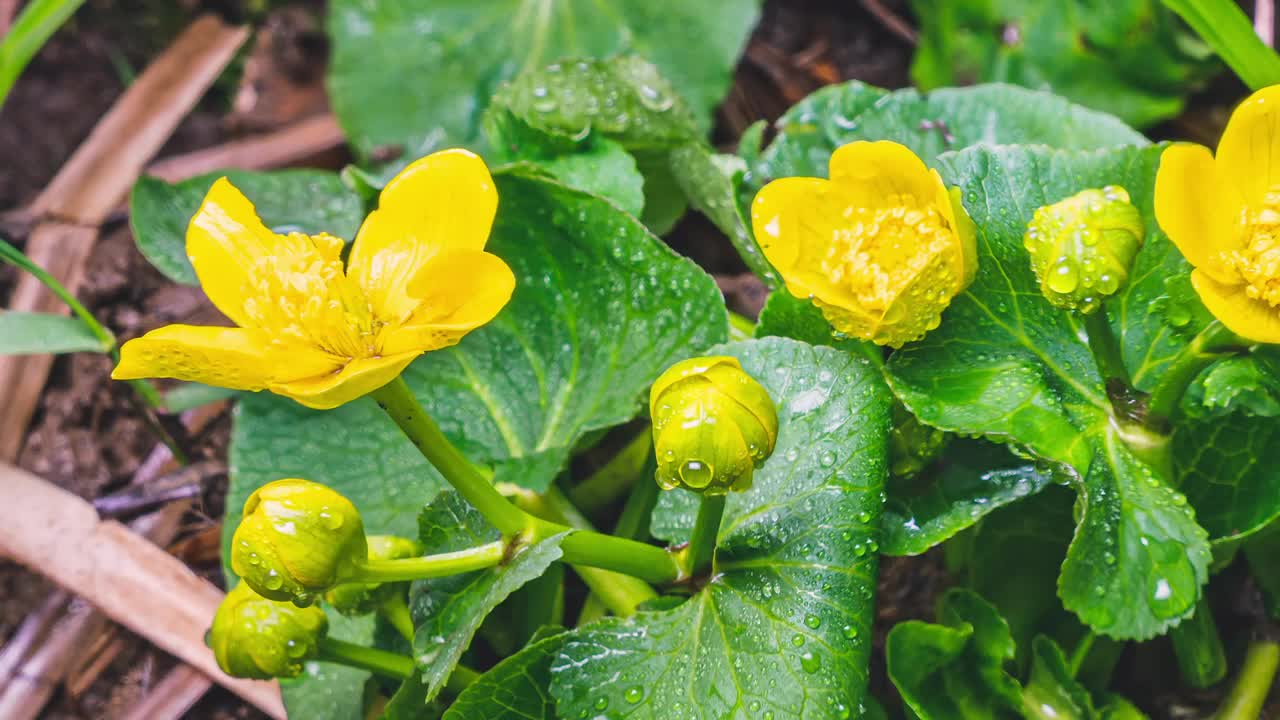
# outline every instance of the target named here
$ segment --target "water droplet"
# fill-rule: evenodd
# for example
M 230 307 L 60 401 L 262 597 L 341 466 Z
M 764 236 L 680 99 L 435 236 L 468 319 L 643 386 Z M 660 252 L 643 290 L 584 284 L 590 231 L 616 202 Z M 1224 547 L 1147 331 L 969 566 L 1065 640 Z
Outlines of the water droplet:
M 854 639 L 858 637 L 859 633 L 858 629 L 854 626 L 850 625 L 845 625 L 842 629 L 843 635 L 848 639 Z
M 816 629 L 820 627 L 821 623 L 821 620 L 817 615 L 809 614 L 803 619 L 806 626 L 812 629 Z
M 644 693 L 643 689 L 638 686 L 633 686 L 625 691 L 624 698 L 629 704 L 637 704 L 643 699 Z
M 714 468 L 708 464 L 701 461 L 692 459 L 686 461 L 679 469 L 680 478 L 686 486 L 693 488 L 704 488 L 711 484 L 714 477 Z
M 817 671 L 821 665 L 821 660 L 811 652 L 806 652 L 801 655 L 800 662 L 802 670 L 811 674 Z
M 598 711 L 602 711 L 607 709 L 609 704 L 608 698 L 602 696 L 594 702 L 593 707 Z

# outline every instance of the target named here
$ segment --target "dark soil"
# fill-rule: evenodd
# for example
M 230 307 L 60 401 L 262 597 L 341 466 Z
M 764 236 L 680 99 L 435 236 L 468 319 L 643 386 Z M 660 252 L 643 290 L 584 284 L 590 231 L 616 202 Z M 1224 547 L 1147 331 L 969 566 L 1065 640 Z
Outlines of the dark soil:
M 0 114 L 0 154 L 6 169 L 0 176 L 0 213 L 26 204 L 42 189 L 137 72 L 200 10 L 243 11 L 239 3 L 153 0 L 91 0 L 75 21 L 56 36 L 24 73 Z M 788 107 L 822 85 L 853 79 L 892 89 L 907 85 L 912 46 L 893 19 L 911 21 L 903 0 L 871 3 L 848 0 L 770 0 L 736 72 L 733 87 L 718 115 L 713 142 L 730 151 L 749 124 L 774 120 Z M 20 465 L 88 499 L 125 486 L 155 445 L 125 386 L 109 382 L 110 363 L 102 357 L 77 355 L 57 361 L 20 456 Z M 275 11 L 262 26 L 255 52 L 233 68 L 177 131 L 162 155 L 209 146 L 238 133 L 271 129 L 326 105 L 321 86 L 324 50 L 315 3 Z M 206 322 L 214 313 L 199 290 L 170 284 L 137 253 L 128 227 L 120 221 L 103 230 L 81 298 L 119 337 L 128 338 L 169 322 Z M 76 698 L 59 690 L 42 717 L 76 720 L 113 717 L 137 701 L 173 662 L 140 639 L 125 635 L 125 648 L 94 684 Z M 892 697 L 892 688 L 883 671 L 883 636 L 891 624 L 909 619 L 932 619 L 934 598 L 951 583 L 937 552 L 918 558 L 886 558 L 881 573 L 873 683 L 877 696 Z M 704 218 L 690 214 L 668 241 L 716 276 L 731 308 L 754 317 L 764 301 L 765 289 L 746 269 L 729 244 Z M 216 528 L 225 487 L 215 482 L 187 521 L 183 556 L 199 570 L 217 579 Z M 5 638 L 52 590 L 42 577 L 0 562 L 0 638 Z M 1175 673 L 1152 679 L 1151 673 L 1124 671 L 1118 676 L 1156 718 L 1192 717 L 1215 698 L 1162 696 Z M 1212 91 L 1182 118 L 1160 130 L 1161 135 L 1212 137 L 1223 115 Z M 210 691 L 188 718 L 261 718 L 223 690 Z M 189 442 L 195 456 L 225 458 L 229 422 L 225 415 Z M 1145 645 L 1124 658 L 1125 667 L 1162 667 L 1152 659 L 1161 651 Z M 14 275 L 0 266 L 0 302 L 6 298 Z M 1224 619 L 1245 627 L 1245 615 L 1223 613 Z M 1241 597 L 1251 592 L 1244 580 L 1232 586 Z M 0 222 L 0 233 L 14 238 L 13 229 Z

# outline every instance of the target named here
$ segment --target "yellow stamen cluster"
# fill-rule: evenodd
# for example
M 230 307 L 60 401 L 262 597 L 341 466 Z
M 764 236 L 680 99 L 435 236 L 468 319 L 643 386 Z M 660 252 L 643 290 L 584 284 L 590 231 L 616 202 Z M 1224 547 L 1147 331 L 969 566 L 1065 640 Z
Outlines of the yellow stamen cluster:
M 1280 186 L 1274 186 L 1265 194 L 1261 208 L 1242 208 L 1240 218 L 1243 241 L 1242 246 L 1222 254 L 1222 261 L 1225 267 L 1238 273 L 1246 282 L 1245 293 L 1249 298 L 1264 301 L 1273 307 L 1280 306 Z

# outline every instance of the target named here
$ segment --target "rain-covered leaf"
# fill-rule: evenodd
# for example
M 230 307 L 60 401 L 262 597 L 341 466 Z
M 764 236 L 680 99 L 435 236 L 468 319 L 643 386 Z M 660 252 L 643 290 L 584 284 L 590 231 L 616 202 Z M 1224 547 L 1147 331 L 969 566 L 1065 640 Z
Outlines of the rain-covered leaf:
M 1025 0 L 1015 3 L 993 3 L 988 0 L 911 0 L 921 24 L 920 44 L 911 72 L 917 85 L 927 89 L 978 82 L 1008 82 L 1028 87 L 1050 89 L 1080 104 L 1112 113 L 1141 128 L 1177 114 L 1183 106 L 1183 98 L 1198 88 L 1218 67 L 1209 48 L 1158 0 L 1112 0 L 1104 4 L 1081 0 Z
M 1170 242 L 1156 231 L 1152 208 L 1152 186 L 1161 148 L 1119 148 L 1100 152 L 1056 151 L 1041 147 L 977 147 L 940 158 L 944 178 L 962 188 L 965 205 L 978 227 L 979 263 L 974 283 L 951 303 L 938 330 L 893 354 L 887 366 L 895 392 L 913 413 L 932 426 L 1014 443 L 1073 477 L 1082 499 L 1082 516 L 1058 586 L 1064 604 L 1098 632 L 1120 638 L 1146 638 L 1158 634 L 1191 612 L 1207 577 L 1208 543 L 1184 497 L 1171 489 L 1127 449 L 1110 417 L 1110 405 L 1090 353 L 1073 318 L 1048 304 L 1039 292 L 1021 237 L 1034 209 L 1090 187 L 1117 184 L 1126 187 L 1147 222 L 1148 234 L 1140 256 L 1168 257 Z M 1149 319 L 1124 312 L 1124 307 L 1140 308 L 1146 283 L 1126 292 L 1110 315 L 1125 345 L 1149 334 L 1123 331 L 1130 324 L 1145 326 Z
M 578 440 L 588 433 L 625 422 L 640 412 L 649 384 L 672 363 L 727 339 L 727 322 L 722 298 L 713 280 L 691 262 L 676 255 L 632 217 L 611 204 L 547 180 L 515 173 L 497 175 L 501 204 L 488 249 L 505 259 L 517 277 L 513 300 L 493 322 L 467 335 L 456 347 L 426 354 L 405 372 L 408 383 L 449 438 L 474 462 L 494 467 L 495 479 L 541 490 L 562 470 Z M 283 477 L 302 477 L 328 484 L 348 496 L 364 514 L 369 531 L 411 534 L 417 512 L 442 486 L 442 481 L 392 422 L 368 398 L 328 411 L 310 411 L 285 398 L 266 394 L 247 396 L 235 415 L 231 453 L 231 483 L 225 534 L 228 542 L 245 498 L 264 483 Z
M 938 625 L 914 620 L 896 624 L 887 636 L 885 650 L 889 676 L 907 704 L 921 720 L 994 720 L 1020 717 L 1021 689 L 1015 679 L 1006 672 L 1005 665 L 1014 659 L 1015 649 L 1008 627 L 995 608 L 971 591 L 953 588 L 939 600 Z
M 1028 720 L 1093 720 L 1097 717 L 1090 694 L 1072 675 L 1061 649 L 1049 637 L 1037 636 L 1032 643 L 1032 659 L 1030 676 L 1023 691 L 1024 717 Z
M 1280 366 L 1270 346 L 1264 346 L 1265 355 L 1259 352 L 1245 356 L 1233 356 L 1214 364 L 1189 388 L 1181 406 L 1187 414 L 1194 417 L 1224 417 L 1236 411 L 1253 417 L 1272 418 L 1280 416 Z
M 497 664 L 461 693 L 445 714 L 443 720 L 556 720 L 554 700 L 550 693 L 551 666 L 565 639 L 564 633 L 556 633 L 534 641 L 517 653 Z
M 413 649 L 419 674 L 410 680 L 428 686 L 423 701 L 431 701 L 443 687 L 486 616 L 512 592 L 542 574 L 550 564 L 561 557 L 560 542 L 564 535 L 556 535 L 526 547 L 497 567 L 454 576 L 416 581 L 410 588 L 410 608 L 416 629 Z M 501 536 L 481 515 L 454 491 L 445 491 L 425 509 L 420 518 L 420 536 L 425 554 L 456 552 L 498 540 Z
M 1182 483 L 1180 488 L 1196 510 L 1197 519 L 1215 543 L 1227 542 L 1254 533 L 1280 517 L 1280 421 L 1234 413 L 1226 417 L 1187 422 L 1176 427 L 1172 442 L 1175 470 Z
M 298 678 L 280 680 L 281 693 L 290 718 L 304 718 L 308 720 L 363 720 L 367 717 L 366 698 L 366 687 L 371 677 L 370 672 L 333 663 L 309 661 L 304 665 L 304 671 Z M 355 644 L 367 646 L 373 644 L 375 629 L 375 617 L 371 615 L 347 617 L 326 606 L 325 611 L 329 620 L 329 637 Z
M 50 313 L 4 311 L 0 309 L 0 356 L 52 353 L 93 352 L 107 352 L 111 347 L 94 335 L 87 325 L 79 318 Z
M 730 496 L 719 537 L 713 578 L 695 595 L 672 609 L 644 611 L 629 619 L 610 619 L 570 632 L 553 668 L 553 691 L 561 717 L 598 716 L 660 719 L 677 715 L 696 720 L 729 717 L 838 718 L 855 714 L 866 687 L 877 557 L 876 541 L 886 460 L 889 397 L 875 368 L 865 358 L 778 337 L 727 345 L 715 351 L 739 358 L 745 370 L 763 384 L 778 405 L 780 426 L 775 454 L 756 472 L 751 490 Z M 665 493 L 654 515 L 656 524 L 687 528 L 693 519 L 669 504 L 673 493 Z
M 755 242 L 749 220 L 736 200 L 742 190 L 746 166 L 739 156 L 716 153 L 702 143 L 690 143 L 675 151 L 670 160 L 674 177 L 693 208 L 702 213 L 727 236 L 749 269 L 773 286 L 779 283 L 776 273 Z
M 129 216 L 136 243 L 143 256 L 170 279 L 183 284 L 197 284 L 197 279 L 186 253 L 186 234 L 188 225 L 214 181 L 225 176 L 251 200 L 264 223 L 277 233 L 300 232 L 314 234 L 323 232 L 351 241 L 364 218 L 364 207 L 359 197 L 345 186 L 337 174 L 318 170 L 281 170 L 269 172 L 224 170 L 173 183 L 148 176 L 141 177 L 131 191 Z
M 332 50 L 328 84 L 335 112 L 359 154 L 368 159 L 378 147 L 395 146 L 409 159 L 449 145 L 473 146 L 480 137 L 481 116 L 491 97 L 503 82 L 568 56 L 602 58 L 636 52 L 654 64 L 689 105 L 700 127 L 709 128 L 711 112 L 728 89 L 732 69 L 759 14 L 759 0 L 729 0 L 711 3 L 690 3 L 677 0 L 560 0 L 541 2 L 514 0 L 415 2 L 408 0 L 369 3 L 358 0 L 338 0 L 330 4 L 328 24 Z M 645 96 L 648 108 L 661 113 L 675 98 L 651 90 Z
M 1048 474 L 1038 471 L 1034 465 L 1013 455 L 1004 447 L 983 440 L 957 440 L 952 443 L 942 457 L 920 475 L 910 479 L 892 478 L 887 485 L 887 499 L 883 518 L 884 538 L 881 551 L 891 556 L 920 554 L 978 522 L 984 516 L 1006 505 L 1038 492 L 1052 480 Z

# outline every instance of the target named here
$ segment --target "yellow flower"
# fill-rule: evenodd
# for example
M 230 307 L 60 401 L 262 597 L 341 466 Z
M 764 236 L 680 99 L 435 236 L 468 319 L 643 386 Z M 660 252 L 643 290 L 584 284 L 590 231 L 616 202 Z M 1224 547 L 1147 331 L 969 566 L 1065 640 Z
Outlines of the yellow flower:
M 329 409 L 359 397 L 393 380 L 418 355 L 455 344 L 468 332 L 490 321 L 509 300 L 515 285 L 513 273 L 499 257 L 483 251 L 496 210 L 498 196 L 483 160 L 464 150 L 447 150 L 425 157 L 408 166 L 381 191 L 378 209 L 370 214 L 358 232 L 345 269 L 341 258 L 343 240 L 329 235 L 275 234 L 262 224 L 250 202 L 225 178 L 216 181 L 189 225 L 185 249 L 211 302 L 239 327 L 166 326 L 124 344 L 113 378 L 167 377 L 244 390 L 271 390 L 312 408 Z
M 836 150 L 830 160 L 830 180 L 815 178 L 786 178 L 772 181 L 758 193 L 751 212 L 757 241 L 794 296 L 811 298 L 836 330 L 892 348 L 920 338 L 939 324 L 943 310 L 973 279 L 977 264 L 975 228 L 961 205 L 958 190 L 948 191 L 941 178 L 906 147 L 889 141 L 851 143 Z
M 1163 152 L 1156 180 L 1155 206 L 1158 223 L 1194 268 L 1190 280 L 1209 311 L 1234 333 L 1255 342 L 1280 343 L 1280 84 L 1256 92 L 1234 111 L 1219 144 L 1216 157 L 1204 146 L 1176 143 Z

